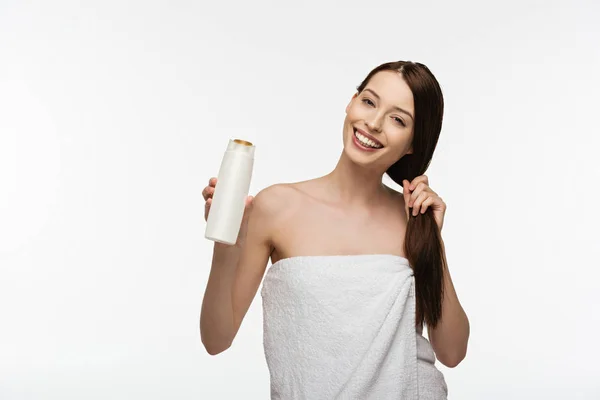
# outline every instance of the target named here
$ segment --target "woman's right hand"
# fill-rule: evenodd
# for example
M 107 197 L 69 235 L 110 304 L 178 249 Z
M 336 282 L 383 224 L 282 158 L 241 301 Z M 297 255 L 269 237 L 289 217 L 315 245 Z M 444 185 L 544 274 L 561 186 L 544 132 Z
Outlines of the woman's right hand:
M 217 180 L 216 176 L 209 179 L 208 186 L 203 189 L 202 194 L 205 200 L 205 221 L 207 220 L 210 209 L 212 203 L 212 199 L 216 188 Z M 252 204 L 253 196 L 248 196 L 245 203 L 245 208 L 243 217 L 238 238 L 236 245 L 240 246 L 245 238 L 247 230 L 247 226 L 249 213 Z

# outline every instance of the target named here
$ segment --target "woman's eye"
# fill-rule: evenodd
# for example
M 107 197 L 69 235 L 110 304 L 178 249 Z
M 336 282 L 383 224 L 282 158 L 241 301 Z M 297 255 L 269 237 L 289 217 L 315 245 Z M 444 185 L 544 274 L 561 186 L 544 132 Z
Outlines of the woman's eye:
M 405 126 L 405 123 L 400 118 L 396 117 L 397 118 L 394 118 L 397 122 L 403 126 Z
M 366 98 L 362 100 L 362 102 L 370 105 L 374 105 L 374 103 L 373 103 L 367 98 Z

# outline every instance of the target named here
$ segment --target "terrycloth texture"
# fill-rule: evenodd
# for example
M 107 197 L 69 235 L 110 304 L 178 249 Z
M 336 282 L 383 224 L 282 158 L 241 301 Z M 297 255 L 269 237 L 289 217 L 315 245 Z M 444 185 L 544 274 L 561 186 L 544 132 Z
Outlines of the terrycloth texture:
M 389 254 L 371 254 L 366 255 L 300 256 L 283 259 L 273 264 L 267 272 L 262 286 L 265 355 L 271 377 L 271 398 L 288 400 L 351 399 L 370 399 L 443 400 L 447 398 L 447 388 L 442 374 L 434 367 L 435 356 L 428 341 L 419 334 L 415 326 L 415 309 L 414 276 L 406 258 Z

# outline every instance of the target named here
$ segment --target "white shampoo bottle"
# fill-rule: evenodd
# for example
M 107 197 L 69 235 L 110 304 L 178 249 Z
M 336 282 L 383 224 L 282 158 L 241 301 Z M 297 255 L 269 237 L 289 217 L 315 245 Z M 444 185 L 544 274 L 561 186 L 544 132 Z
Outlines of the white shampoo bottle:
M 216 184 L 207 220 L 205 238 L 217 242 L 234 245 L 237 241 L 245 208 L 245 204 L 249 191 L 253 168 L 255 147 L 252 143 L 239 139 L 230 139 L 219 170 Z

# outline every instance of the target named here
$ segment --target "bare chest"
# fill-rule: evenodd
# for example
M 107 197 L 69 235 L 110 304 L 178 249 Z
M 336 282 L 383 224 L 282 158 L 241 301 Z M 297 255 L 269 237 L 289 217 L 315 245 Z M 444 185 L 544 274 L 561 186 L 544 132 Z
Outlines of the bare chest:
M 363 215 L 353 215 L 352 213 L 333 210 L 329 207 L 311 202 L 305 202 L 300 205 L 296 205 L 279 224 L 272 237 L 274 249 L 270 259 L 274 263 L 282 259 L 297 256 L 313 255 L 372 254 L 393 254 L 404 256 L 404 239 L 406 224 L 401 215 L 402 209 L 377 210 Z

